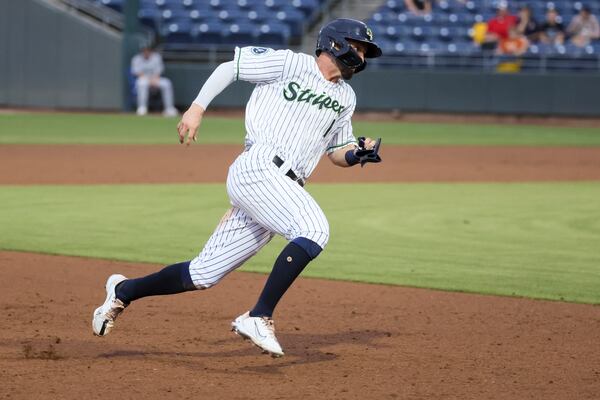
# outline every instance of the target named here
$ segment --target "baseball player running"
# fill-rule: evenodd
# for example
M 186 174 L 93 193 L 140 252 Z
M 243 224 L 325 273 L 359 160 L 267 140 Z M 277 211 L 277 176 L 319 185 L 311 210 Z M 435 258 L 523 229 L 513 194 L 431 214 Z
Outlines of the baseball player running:
M 104 336 L 110 332 L 117 317 L 131 302 L 147 296 L 172 294 L 211 287 L 254 255 L 277 234 L 284 236 L 289 242 L 277 258 L 255 306 L 232 321 L 232 330 L 274 357 L 283 356 L 284 352 L 276 337 L 272 316 L 278 302 L 309 262 L 317 257 L 327 244 L 329 237 L 328 222 L 321 208 L 303 186 L 325 152 L 335 165 L 342 167 L 382 161 L 378 154 L 380 140 L 354 137 L 351 122 L 356 103 L 355 93 L 345 81 L 366 67 L 366 58 L 379 57 L 382 53 L 369 28 L 362 22 L 349 19 L 336 19 L 323 27 L 319 33 L 316 51 L 317 58 L 304 54 L 259 47 L 236 48 L 233 60 L 219 65 L 204 84 L 198 95 L 177 126 L 180 142 L 188 145 L 195 140 L 204 113 L 212 99 L 234 81 L 243 80 L 256 84 L 246 108 L 245 124 L 246 128 L 245 149 L 230 167 L 227 179 L 227 189 L 231 205 L 198 256 L 191 260 L 168 266 L 156 273 L 132 280 L 118 274 L 110 276 L 106 283 L 106 301 L 93 312 L 92 328 L 95 335 Z

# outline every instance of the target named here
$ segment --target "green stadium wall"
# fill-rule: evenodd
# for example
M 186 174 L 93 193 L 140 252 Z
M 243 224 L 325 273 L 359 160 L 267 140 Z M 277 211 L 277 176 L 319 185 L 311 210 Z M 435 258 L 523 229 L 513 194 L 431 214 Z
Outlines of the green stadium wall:
M 554 73 L 550 74 L 530 73 L 509 74 L 450 71 L 421 71 L 386 69 L 374 69 L 355 76 L 350 82 L 356 92 L 359 110 L 397 110 L 401 112 L 440 112 L 524 115 L 554 115 L 600 117 L 600 74 Z M 176 92 L 176 103 L 182 105 L 187 105 L 194 99 L 203 83 L 215 67 L 185 63 L 172 63 L 167 66 L 167 74 L 173 81 Z M 222 107 L 240 107 L 245 105 L 252 89 L 248 83 L 235 83 L 213 101 L 212 105 Z
M 122 108 L 124 78 L 121 73 L 121 35 L 80 17 L 48 2 L 40 0 L 0 0 L 0 105 L 14 107 L 71 108 L 97 110 Z

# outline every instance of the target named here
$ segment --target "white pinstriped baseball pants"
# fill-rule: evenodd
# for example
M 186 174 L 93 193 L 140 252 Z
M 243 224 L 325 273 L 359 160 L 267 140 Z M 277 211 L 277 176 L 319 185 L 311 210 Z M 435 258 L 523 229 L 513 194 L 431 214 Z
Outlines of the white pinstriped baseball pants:
M 230 167 L 227 180 L 227 188 L 232 206 L 225 214 L 201 252 L 190 264 L 190 275 L 196 287 L 204 290 L 218 283 L 225 275 L 239 267 L 268 243 L 275 234 L 283 235 L 289 241 L 299 237 L 310 239 L 324 248 L 329 238 L 329 225 L 323 212 L 312 196 L 298 184 L 284 174 L 290 169 L 287 161 L 279 169 L 272 161 L 276 153 L 273 148 L 263 145 L 253 145 L 250 149 L 241 154 Z

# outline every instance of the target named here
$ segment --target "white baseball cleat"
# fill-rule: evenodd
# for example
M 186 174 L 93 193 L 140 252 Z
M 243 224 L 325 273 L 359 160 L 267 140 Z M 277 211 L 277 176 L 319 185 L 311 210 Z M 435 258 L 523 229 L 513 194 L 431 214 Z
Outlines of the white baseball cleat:
M 275 335 L 275 329 L 273 320 L 266 317 L 251 317 L 248 311 L 242 315 L 238 317 L 231 323 L 232 331 L 246 339 L 251 340 L 254 344 L 273 357 L 280 357 L 284 355 L 284 353 Z
M 148 112 L 148 111 L 147 107 L 141 106 L 139 107 L 138 107 L 136 111 L 137 115 L 142 116 L 146 115 Z
M 93 333 L 98 336 L 106 336 L 111 330 L 118 315 L 124 310 L 127 305 L 120 300 L 116 298 L 115 287 L 121 282 L 127 279 L 125 276 L 118 274 L 113 274 L 108 279 L 105 286 L 107 294 L 105 302 L 94 311 L 92 323 Z

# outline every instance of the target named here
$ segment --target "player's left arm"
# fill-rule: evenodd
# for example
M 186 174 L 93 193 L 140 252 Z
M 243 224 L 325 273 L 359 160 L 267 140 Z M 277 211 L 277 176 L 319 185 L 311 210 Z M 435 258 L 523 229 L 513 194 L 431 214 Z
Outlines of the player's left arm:
M 342 167 L 350 167 L 360 163 L 362 167 L 367 163 L 371 162 L 375 163 L 382 162 L 378 153 L 381 139 L 375 139 L 363 137 L 359 137 L 358 142 L 353 133 L 353 128 L 351 120 L 354 110 L 356 102 L 354 100 L 349 108 L 346 110 L 346 114 L 342 116 L 342 123 L 338 125 L 330 141 L 326 152 L 330 160 L 334 165 Z
M 327 155 L 334 165 L 341 167 L 350 167 L 360 162 L 360 157 L 357 157 L 356 152 L 360 150 L 358 145 L 354 143 L 350 143 L 345 146 L 335 150 Z M 377 144 L 377 140 L 368 137 L 364 139 L 363 150 L 373 150 L 376 144 Z

